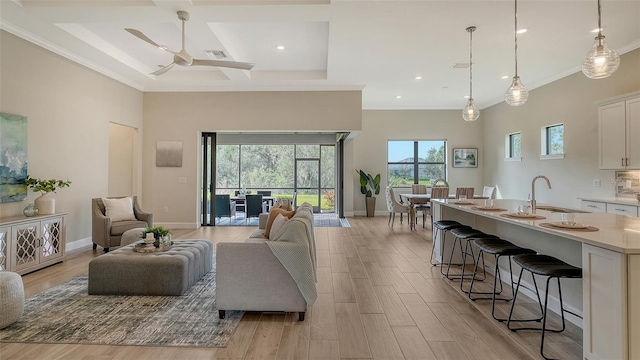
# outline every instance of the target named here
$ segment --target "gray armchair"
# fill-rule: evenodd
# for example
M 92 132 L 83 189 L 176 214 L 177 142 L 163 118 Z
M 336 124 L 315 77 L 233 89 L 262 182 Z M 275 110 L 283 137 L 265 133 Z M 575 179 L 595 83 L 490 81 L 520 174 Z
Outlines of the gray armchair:
M 153 214 L 142 211 L 139 204 L 136 196 L 132 196 L 133 200 L 133 209 L 136 220 L 113 221 L 109 218 L 105 216 L 105 207 L 102 198 L 92 198 L 92 232 L 93 250 L 97 249 L 97 244 L 104 248 L 104 252 L 108 252 L 110 247 L 120 246 L 121 237 L 124 232 L 131 229 L 153 227 Z M 123 197 L 114 197 L 118 199 Z

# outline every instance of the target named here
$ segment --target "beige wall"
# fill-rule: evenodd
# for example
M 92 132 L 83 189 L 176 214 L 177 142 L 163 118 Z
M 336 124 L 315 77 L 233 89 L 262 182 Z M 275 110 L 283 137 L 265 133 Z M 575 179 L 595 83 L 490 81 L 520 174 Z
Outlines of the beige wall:
M 125 196 L 132 195 L 135 177 L 135 161 L 137 150 L 135 142 L 137 135 L 137 129 L 127 126 L 111 123 L 109 125 L 109 149 L 108 190 L 108 196 Z
M 483 148 L 483 142 L 481 136 L 483 126 L 481 121 L 471 122 L 465 122 L 462 118 L 461 110 L 367 110 L 363 111 L 362 132 L 353 139 L 353 168 L 345 167 L 346 174 L 355 173 L 354 169 L 361 169 L 373 175 L 381 173 L 381 192 L 376 203 L 376 210 L 381 211 L 386 211 L 386 203 L 383 188 L 387 186 L 387 140 L 446 140 L 448 161 L 447 176 L 450 187 L 466 186 L 475 187 L 477 192 L 481 192 L 483 185 L 483 173 L 484 165 L 482 160 Z M 480 160 L 477 168 L 451 168 L 452 148 L 478 148 Z M 350 184 L 354 192 L 353 197 L 353 207 L 356 215 L 365 215 L 365 202 L 364 197 L 359 190 L 359 178 L 353 177 Z
M 596 102 L 640 89 L 640 48 L 622 56 L 620 68 L 609 78 L 598 80 L 590 80 L 580 72 L 576 73 L 530 92 L 528 102 L 520 107 L 511 107 L 503 102 L 483 110 L 484 136 L 484 182 L 490 184 L 495 183 L 499 185 L 503 197 L 508 198 L 526 199 L 531 190 L 531 181 L 534 176 L 541 174 L 550 178 L 553 189 L 549 190 L 539 183 L 536 192 L 537 200 L 562 206 L 580 207 L 579 197 L 614 197 L 614 184 L 608 181 L 614 177 L 614 171 L 598 170 L 598 120 Z M 565 130 L 565 158 L 560 160 L 540 160 L 540 127 L 564 122 Z M 518 131 L 522 131 L 522 162 L 504 162 L 504 135 Z M 599 188 L 593 186 L 593 179 L 600 179 L 603 185 Z M 522 78 L 526 85 L 526 73 L 521 73 Z
M 56 211 L 69 213 L 67 220 L 67 242 L 89 238 L 91 234 L 90 198 L 106 196 L 108 190 L 109 122 L 116 122 L 138 128 L 142 127 L 142 93 L 125 85 L 94 72 L 1 30 L 0 33 L 0 111 L 28 116 L 28 172 L 31 177 L 65 179 L 72 181 L 71 187 L 59 190 L 56 195 Z M 0 204 L 1 216 L 21 214 L 24 207 L 38 195 L 29 190 L 28 201 Z
M 154 213 L 154 221 L 170 227 L 192 227 L 200 223 L 199 212 L 201 181 L 200 136 L 202 132 L 240 131 L 251 132 L 273 131 L 326 132 L 337 132 L 361 130 L 361 91 L 344 91 L 340 92 L 241 92 L 229 93 L 209 92 L 187 93 L 144 93 L 144 125 L 143 174 L 145 209 Z M 157 141 L 183 141 L 183 161 L 181 168 L 159 168 L 155 166 L 155 150 Z M 186 177 L 186 183 L 179 183 L 179 177 Z M 165 206 L 169 212 L 164 212 Z

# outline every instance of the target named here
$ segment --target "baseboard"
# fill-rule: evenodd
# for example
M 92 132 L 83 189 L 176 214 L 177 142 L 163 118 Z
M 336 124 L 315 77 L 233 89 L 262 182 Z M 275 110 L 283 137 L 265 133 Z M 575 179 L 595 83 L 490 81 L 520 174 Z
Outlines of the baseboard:
M 66 243 L 65 247 L 65 251 L 67 252 L 75 250 L 92 245 L 92 240 L 91 236 L 86 238 L 82 239 L 71 242 Z

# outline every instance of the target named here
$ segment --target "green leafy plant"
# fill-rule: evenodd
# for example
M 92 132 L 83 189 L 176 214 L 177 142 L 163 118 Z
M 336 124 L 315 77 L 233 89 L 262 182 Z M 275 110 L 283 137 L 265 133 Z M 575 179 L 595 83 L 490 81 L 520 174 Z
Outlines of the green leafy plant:
M 64 181 L 64 180 L 31 178 L 30 176 L 26 176 L 25 183 L 28 187 L 34 191 L 38 191 L 42 193 L 48 193 L 53 192 L 55 193 L 58 188 L 62 188 L 69 187 L 71 183 L 69 180 Z
M 169 230 L 165 228 L 162 226 L 157 226 L 153 227 L 149 227 L 145 229 L 142 233 L 142 238 L 145 238 L 147 233 L 153 233 L 155 239 L 159 239 L 170 234 Z
M 378 174 L 374 177 L 370 174 L 366 173 L 361 170 L 356 170 L 360 177 L 360 187 L 361 193 L 368 197 L 372 197 L 374 194 L 377 195 L 380 193 L 380 174 Z

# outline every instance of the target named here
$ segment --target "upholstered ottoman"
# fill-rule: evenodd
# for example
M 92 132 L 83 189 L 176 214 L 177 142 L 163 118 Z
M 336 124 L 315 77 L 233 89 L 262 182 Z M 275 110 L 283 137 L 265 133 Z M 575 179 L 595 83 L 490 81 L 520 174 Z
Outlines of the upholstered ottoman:
M 23 282 L 21 276 L 14 272 L 4 271 L 0 271 L 0 329 L 7 327 L 20 319 L 24 311 L 25 300 Z
M 136 228 L 125 231 L 122 235 L 120 243 L 120 247 L 132 244 L 140 240 L 141 240 L 141 233 L 147 228 Z
M 89 262 L 88 291 L 89 295 L 181 295 L 213 268 L 213 243 L 206 240 L 176 240 L 170 250 L 162 252 L 148 253 L 139 253 L 132 250 L 136 244 L 130 244 L 95 258 Z

